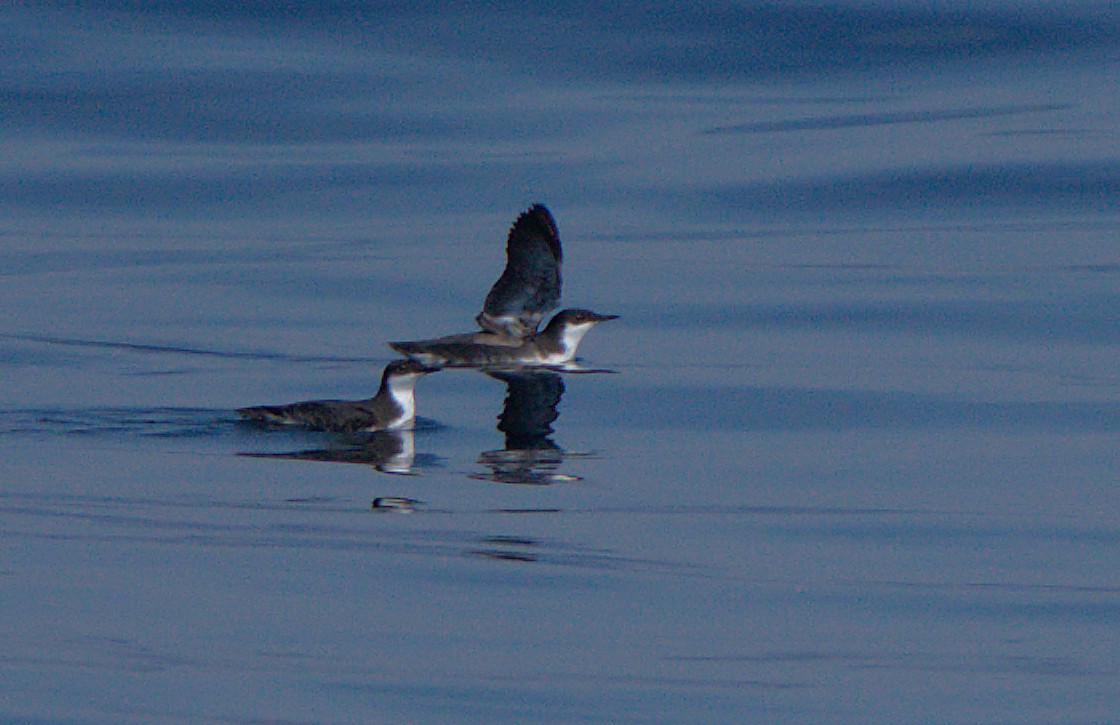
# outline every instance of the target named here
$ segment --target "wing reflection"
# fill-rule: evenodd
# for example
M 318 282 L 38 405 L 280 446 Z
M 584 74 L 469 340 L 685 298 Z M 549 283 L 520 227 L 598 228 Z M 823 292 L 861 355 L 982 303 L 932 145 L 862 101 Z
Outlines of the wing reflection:
M 507 393 L 502 411 L 499 415 L 497 429 L 505 435 L 505 447 L 501 450 L 487 451 L 480 454 L 478 462 L 489 468 L 489 473 L 473 475 L 473 479 L 516 484 L 543 485 L 580 479 L 560 472 L 565 453 L 551 438 L 553 431 L 552 424 L 559 416 L 557 408 L 565 389 L 561 376 L 553 372 L 538 370 L 519 370 L 515 371 L 491 371 L 486 374 L 507 384 Z
M 369 465 L 382 472 L 394 474 L 410 474 L 415 458 L 414 436 L 411 430 L 403 431 L 382 431 L 358 438 L 340 439 L 337 444 L 328 448 L 278 453 L 244 453 L 238 454 L 246 457 L 348 463 Z

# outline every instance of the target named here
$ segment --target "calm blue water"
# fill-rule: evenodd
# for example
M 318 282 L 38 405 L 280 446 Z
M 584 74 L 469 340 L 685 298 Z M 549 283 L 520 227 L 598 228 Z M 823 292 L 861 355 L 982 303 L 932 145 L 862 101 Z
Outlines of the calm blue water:
M 694 4 L 654 3 L 490 5 L 484 12 L 413 2 L 407 11 L 342 1 L 290 8 L 267 3 L 33 2 L 0 9 L 0 721 L 15 723 L 717 722 L 1040 723 L 1113 721 L 1120 696 L 1120 14 L 1107 3 Z M 507 225 L 536 200 L 553 209 L 566 247 L 564 303 L 622 315 L 591 332 L 580 351 L 587 366 L 617 371 L 542 382 L 558 417 L 525 448 L 498 418 L 515 391 L 476 371 L 441 371 L 418 385 L 419 428 L 410 436 L 367 442 L 241 427 L 230 412 L 240 405 L 369 396 L 391 354 L 384 341 L 466 331 L 502 265 Z M 416 499 L 409 515 L 370 509 L 387 495 Z

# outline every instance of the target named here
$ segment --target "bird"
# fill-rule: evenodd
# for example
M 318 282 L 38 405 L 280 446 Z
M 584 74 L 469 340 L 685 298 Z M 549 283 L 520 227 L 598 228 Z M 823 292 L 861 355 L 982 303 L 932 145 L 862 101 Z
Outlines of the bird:
M 236 411 L 244 420 L 267 425 L 299 426 L 313 430 L 348 433 L 412 429 L 415 416 L 414 388 L 419 378 L 436 369 L 413 360 L 395 360 L 385 367 L 378 392 L 373 398 L 355 401 L 343 400 L 315 400 L 275 406 L 260 406 L 241 408 Z
M 487 342 L 487 333 L 470 333 L 420 341 L 389 343 L 391 348 L 411 359 L 431 368 L 454 367 L 535 366 L 560 367 L 572 362 L 582 338 L 593 327 L 601 322 L 616 319 L 618 315 L 602 314 L 583 309 L 565 309 L 554 316 L 543 330 L 514 341 L 503 338 L 503 342 Z
M 575 308 L 558 312 L 541 331 L 539 327 L 546 314 L 558 307 L 561 294 L 563 253 L 556 222 L 544 204 L 535 204 L 516 218 L 506 239 L 506 267 L 486 296 L 481 313 L 475 318 L 480 331 L 423 340 L 389 342 L 390 347 L 412 359 L 434 367 L 476 367 L 500 365 L 538 366 L 564 365 L 573 361 L 580 341 L 589 329 L 600 322 L 618 317 Z

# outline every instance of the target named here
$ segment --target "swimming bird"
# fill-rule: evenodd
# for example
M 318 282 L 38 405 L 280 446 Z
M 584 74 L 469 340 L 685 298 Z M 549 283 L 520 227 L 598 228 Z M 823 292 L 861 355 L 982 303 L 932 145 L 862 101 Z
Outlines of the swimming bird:
M 397 360 L 388 364 L 384 370 L 379 390 L 373 398 L 358 401 L 336 400 L 307 401 L 287 405 L 238 408 L 237 413 L 247 420 L 263 424 L 301 426 L 314 430 L 337 432 L 368 432 L 409 429 L 414 422 L 415 412 L 414 388 L 418 379 L 435 369 L 413 360 Z
M 482 331 L 416 341 L 389 342 L 391 348 L 411 358 L 432 366 L 472 367 L 502 365 L 536 366 L 567 364 L 573 359 L 581 339 L 594 324 L 617 317 L 579 309 L 568 309 L 557 314 L 542 331 L 537 331 L 543 317 L 558 306 L 561 290 L 562 249 L 557 226 L 550 212 L 542 204 L 535 204 L 517 217 L 509 232 L 506 247 L 507 265 L 486 296 L 482 312 L 475 318 Z
M 618 317 L 582 309 L 565 309 L 554 316 L 543 330 L 516 341 L 489 333 L 470 333 L 414 342 L 391 342 L 389 346 L 411 359 L 430 367 L 535 366 L 561 366 L 571 362 L 584 335 L 597 324 Z M 488 337 L 499 337 L 498 341 L 488 342 Z

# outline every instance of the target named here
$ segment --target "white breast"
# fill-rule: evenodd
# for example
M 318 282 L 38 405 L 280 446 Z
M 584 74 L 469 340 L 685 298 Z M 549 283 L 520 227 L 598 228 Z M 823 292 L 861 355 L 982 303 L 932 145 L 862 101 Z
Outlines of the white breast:
M 415 406 L 414 391 L 418 375 L 404 375 L 394 377 L 389 380 L 389 393 L 395 401 L 403 410 L 402 417 L 387 427 L 393 429 L 411 428 L 415 415 Z
M 563 348 L 562 358 L 553 362 L 557 363 L 568 362 L 574 357 L 582 339 L 586 334 L 594 325 L 594 323 L 585 323 L 587 324 L 572 325 L 565 328 L 562 333 L 560 343 Z

